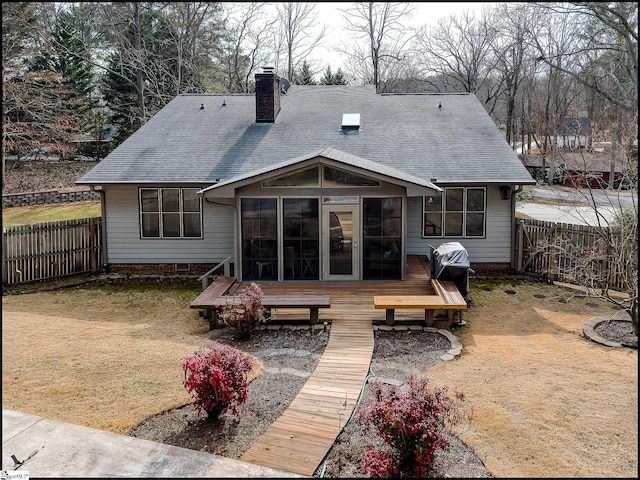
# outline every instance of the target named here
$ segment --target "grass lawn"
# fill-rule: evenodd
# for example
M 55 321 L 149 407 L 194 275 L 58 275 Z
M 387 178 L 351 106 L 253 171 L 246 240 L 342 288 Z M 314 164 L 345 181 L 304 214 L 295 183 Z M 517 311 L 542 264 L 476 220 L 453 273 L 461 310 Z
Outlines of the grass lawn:
M 28 224 L 32 224 L 97 217 L 101 216 L 101 206 L 100 202 L 73 202 L 75 203 L 56 204 L 3 208 L 2 211 L 2 219 L 3 227 Z
M 638 350 L 606 347 L 583 338 L 580 329 L 589 318 L 614 314 L 610 305 L 554 285 L 514 280 L 471 280 L 472 305 L 463 315 L 467 324 L 455 332 L 465 349 L 455 361 L 440 362 L 427 372 L 434 386 L 445 385 L 463 393 L 474 412 L 470 427 L 460 432 L 462 440 L 479 456 L 495 478 L 582 478 L 605 477 L 637 478 L 638 466 Z M 2 403 L 5 408 L 123 434 L 148 417 L 192 401 L 183 386 L 182 359 L 203 345 L 208 337 L 208 323 L 188 306 L 201 289 L 197 280 L 170 283 L 139 279 L 128 284 L 107 280 L 56 290 L 3 296 L 2 348 Z

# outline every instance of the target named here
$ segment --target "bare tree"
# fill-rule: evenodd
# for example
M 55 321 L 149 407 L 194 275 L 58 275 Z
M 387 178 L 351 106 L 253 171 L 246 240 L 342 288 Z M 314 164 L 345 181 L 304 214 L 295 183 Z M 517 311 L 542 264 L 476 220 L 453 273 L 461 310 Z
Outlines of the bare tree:
M 226 33 L 223 43 L 222 52 L 220 59 L 225 78 L 225 92 L 249 93 L 250 88 L 250 79 L 258 66 L 263 65 L 270 65 L 275 59 L 275 54 L 268 41 L 273 35 L 273 30 L 278 18 L 268 18 L 264 3 L 251 2 L 245 3 L 225 4 L 225 17 L 227 18 Z
M 216 44 L 221 33 L 217 18 L 221 8 L 213 2 L 171 2 L 166 14 L 166 25 L 165 52 L 169 54 L 164 56 L 162 63 L 168 64 L 167 73 L 171 79 L 175 95 L 183 93 L 201 92 L 206 88 L 202 73 L 209 69 L 211 60 L 207 58 L 206 53 L 216 51 L 210 47 Z
M 39 153 L 65 158 L 75 153 L 77 145 L 70 142 L 72 135 L 77 134 L 86 120 L 77 107 L 81 100 L 74 91 L 64 85 L 63 79 L 59 74 L 49 71 L 28 71 L 20 74 L 3 83 L 3 106 L 5 114 L 3 125 L 3 147 L 8 154 L 15 155 L 18 160 L 23 156 L 37 157 Z
M 360 43 L 355 43 L 347 50 L 342 50 L 342 53 L 347 56 L 347 60 L 345 64 L 345 72 L 350 80 L 350 84 L 359 85 L 374 85 L 374 79 L 370 61 L 368 57 L 368 47 Z
M 497 28 L 484 17 L 476 21 L 474 12 L 466 11 L 460 16 L 452 15 L 443 19 L 434 27 L 422 27 L 416 36 L 417 48 L 424 75 L 438 78 L 440 85 L 431 82 L 432 87 L 438 91 L 475 93 L 479 90 L 492 71 L 496 63 L 494 47 L 498 34 Z
M 532 53 L 526 42 L 526 35 L 529 30 L 528 23 L 534 20 L 534 16 L 526 4 L 499 4 L 490 13 L 495 30 L 501 34 L 496 35 L 492 43 L 492 49 L 495 65 L 487 83 L 485 103 L 485 107 L 491 115 L 500 99 L 505 112 L 503 122 L 506 135 L 506 141 L 515 147 L 518 127 L 518 107 L 521 111 L 520 122 L 524 123 L 524 108 L 518 103 L 523 97 L 521 90 L 523 84 L 531 73 Z M 524 127 L 520 125 L 521 132 Z
M 564 280 L 584 287 L 589 295 L 607 301 L 630 315 L 634 331 L 637 336 L 638 328 L 638 209 L 637 186 L 637 146 L 626 153 L 618 190 L 596 189 L 590 177 L 590 166 L 586 160 L 582 150 L 582 173 L 574 177 L 577 195 L 582 197 L 591 207 L 592 219 L 583 217 L 584 223 L 596 224 L 588 230 L 582 230 L 576 235 L 558 235 L 540 245 L 541 249 L 547 251 L 554 258 L 555 270 Z M 633 190 L 629 192 L 621 190 L 622 185 L 632 186 Z
M 377 94 L 381 92 L 381 85 L 386 79 L 382 74 L 385 70 L 385 66 L 402 60 L 408 49 L 407 45 L 412 37 L 412 31 L 404 23 L 414 8 L 408 3 L 378 2 L 355 2 L 352 7 L 341 10 L 346 23 L 346 29 L 356 34 L 357 39 L 366 40 L 366 45 L 349 45 L 349 51 L 343 51 L 351 61 L 350 73 L 361 79 L 371 78 L 371 83 L 375 86 Z M 359 65 L 367 69 L 357 73 L 355 70 Z M 355 58 L 356 64 L 352 64 Z
M 538 41 L 538 36 L 532 35 L 531 39 L 538 52 L 538 60 L 547 63 L 550 67 L 573 77 L 582 84 L 605 98 L 611 103 L 628 110 L 637 110 L 638 44 L 638 4 L 633 2 L 569 2 L 567 3 L 539 3 L 540 8 L 548 9 L 553 14 L 569 18 L 574 29 L 572 49 L 562 52 L 562 56 L 572 56 L 580 68 L 576 69 L 568 69 L 554 61 L 555 57 L 547 52 L 544 43 Z
M 71 85 L 70 77 L 43 64 L 33 61 L 37 56 L 51 58 L 56 54 L 48 40 L 59 6 L 54 4 L 25 2 L 3 4 L 3 40 L 2 44 L 3 68 L 3 173 L 5 166 L 5 155 L 11 155 L 19 159 L 24 156 L 35 157 L 41 152 L 63 158 L 75 154 L 76 146 L 70 140 L 87 121 L 80 109 L 83 101 L 82 94 Z
M 571 112 L 577 112 L 583 109 L 584 92 L 575 80 L 575 76 L 570 73 L 579 71 L 580 67 L 570 53 L 575 45 L 576 30 L 572 15 L 552 15 L 548 10 L 534 6 L 532 12 L 537 21 L 528 23 L 527 42 L 533 41 L 536 45 L 535 54 L 535 62 L 546 69 L 535 70 L 539 88 L 535 93 L 538 102 L 533 101 L 532 119 L 536 133 L 541 136 L 535 140 L 540 145 L 544 172 L 548 164 L 548 157 L 555 158 L 559 145 L 563 146 L 559 140 L 565 128 L 566 119 Z M 544 55 L 539 55 L 538 46 L 545 48 Z
M 286 77 L 292 80 L 296 72 L 301 66 L 303 61 L 307 60 L 313 51 L 323 39 L 326 33 L 327 26 L 318 24 L 318 16 L 315 3 L 295 2 L 297 3 L 278 3 L 277 7 L 278 21 L 279 19 L 278 50 L 279 54 L 284 57 L 286 65 Z
M 218 4 L 207 2 L 156 3 L 125 2 L 111 5 L 103 5 L 103 17 L 107 23 L 105 27 L 112 49 L 119 58 L 120 70 L 111 69 L 111 75 L 120 75 L 124 82 L 133 82 L 136 96 L 138 123 L 141 124 L 176 95 L 181 93 L 200 92 L 207 90 L 207 73 L 211 67 L 220 33 L 218 19 L 221 12 Z

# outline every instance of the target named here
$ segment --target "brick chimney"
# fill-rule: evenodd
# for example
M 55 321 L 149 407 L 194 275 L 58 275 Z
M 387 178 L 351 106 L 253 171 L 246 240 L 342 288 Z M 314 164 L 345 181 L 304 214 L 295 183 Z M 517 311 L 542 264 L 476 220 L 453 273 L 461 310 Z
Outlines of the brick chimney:
M 263 67 L 263 73 L 256 73 L 255 78 L 256 119 L 256 123 L 273 123 L 280 110 L 280 78 L 276 75 L 273 67 Z

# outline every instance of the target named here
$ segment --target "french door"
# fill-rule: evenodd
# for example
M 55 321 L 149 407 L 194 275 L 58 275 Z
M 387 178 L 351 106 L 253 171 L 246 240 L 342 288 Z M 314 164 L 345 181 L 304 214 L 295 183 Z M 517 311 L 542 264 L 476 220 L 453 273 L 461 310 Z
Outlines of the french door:
M 360 252 L 358 243 L 360 236 L 359 205 L 323 205 L 322 214 L 322 264 L 323 272 L 322 279 L 327 280 L 358 280 L 360 276 L 359 265 Z

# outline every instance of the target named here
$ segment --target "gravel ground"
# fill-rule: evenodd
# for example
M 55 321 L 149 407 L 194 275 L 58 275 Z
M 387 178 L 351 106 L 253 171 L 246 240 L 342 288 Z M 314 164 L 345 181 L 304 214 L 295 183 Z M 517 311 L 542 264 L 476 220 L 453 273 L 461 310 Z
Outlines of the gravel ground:
M 617 342 L 625 346 L 638 349 L 638 336 L 634 333 L 630 320 L 614 320 L 599 323 L 594 330 L 597 333 L 605 339 Z
M 258 330 L 250 340 L 238 340 L 232 329 L 224 328 L 210 332 L 210 338 L 250 353 L 264 364 L 264 373 L 249 384 L 249 400 L 241 409 L 240 418 L 224 415 L 215 422 L 198 415 L 191 404 L 151 417 L 130 432 L 132 436 L 238 459 L 249 447 L 279 416 L 295 397 L 315 368 L 328 340 L 329 332 L 306 328 L 293 330 L 281 329 L 276 331 Z M 377 379 L 388 382 L 403 382 L 409 373 L 428 373 L 430 367 L 441 361 L 439 357 L 451 347 L 449 341 L 440 334 L 421 331 L 377 331 L 370 372 Z M 361 461 L 367 448 L 384 445 L 374 434 L 368 433 L 355 419 L 347 424 L 313 477 L 342 478 L 361 477 Z M 488 478 L 493 477 L 472 450 L 450 432 L 447 438 L 451 444 L 449 449 L 438 451 L 428 477 Z M 637 336 L 633 335 L 629 321 L 612 320 L 598 325 L 597 333 L 610 340 L 637 344 Z
M 308 329 L 298 330 L 257 331 L 250 340 L 237 340 L 232 329 L 225 328 L 211 331 L 212 339 L 250 353 L 264 364 L 264 373 L 249 384 L 249 401 L 242 407 L 240 418 L 224 415 L 215 422 L 198 415 L 191 404 L 149 418 L 131 432 L 132 436 L 239 459 L 249 447 L 278 417 L 295 397 L 313 371 L 327 343 L 329 332 Z M 377 331 L 371 370 L 376 378 L 384 381 L 403 382 L 409 373 L 425 373 L 450 347 L 449 341 L 440 334 L 421 331 Z M 361 460 L 367 447 L 379 445 L 380 441 L 373 434 L 367 434 L 357 421 L 351 420 L 339 436 L 324 461 L 315 472 L 314 477 L 360 477 Z M 450 435 L 451 447 L 438 453 L 429 477 L 492 477 L 482 463 L 468 447 L 454 436 Z

